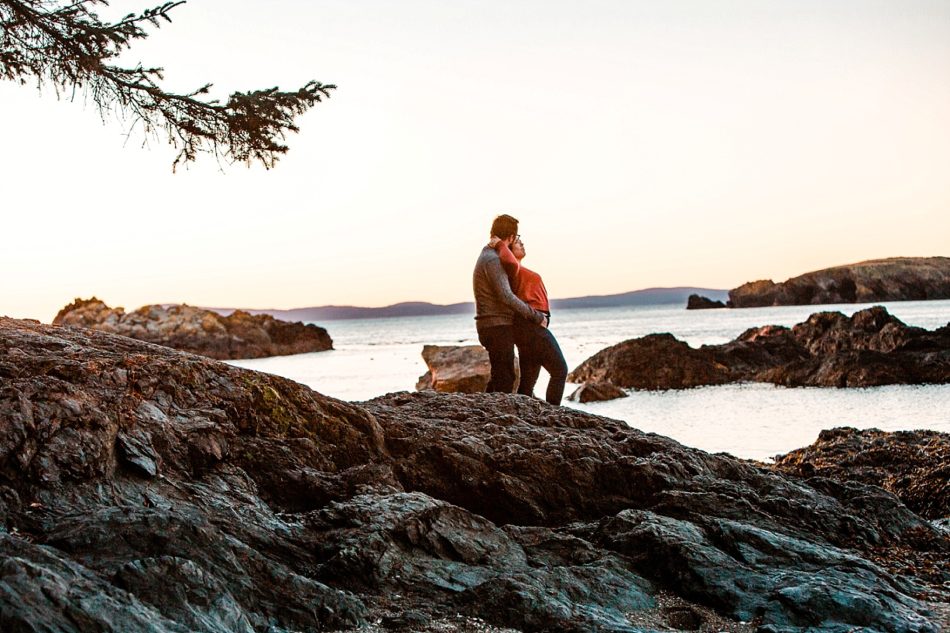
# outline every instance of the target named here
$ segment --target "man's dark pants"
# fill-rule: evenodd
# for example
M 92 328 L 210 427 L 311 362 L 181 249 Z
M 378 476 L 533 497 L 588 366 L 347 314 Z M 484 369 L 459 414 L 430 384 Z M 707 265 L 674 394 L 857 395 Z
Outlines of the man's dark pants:
M 491 377 L 486 392 L 495 392 L 512 393 L 515 379 L 514 366 L 514 331 L 512 325 L 502 325 L 484 328 L 478 331 L 479 342 L 488 351 L 491 367 Z

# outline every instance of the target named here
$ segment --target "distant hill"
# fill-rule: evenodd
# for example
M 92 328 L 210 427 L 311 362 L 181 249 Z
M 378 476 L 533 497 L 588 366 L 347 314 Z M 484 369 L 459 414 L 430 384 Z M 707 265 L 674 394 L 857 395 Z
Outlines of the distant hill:
M 474 304 L 470 302 L 443 305 L 424 302 L 405 302 L 383 307 L 374 308 L 351 306 L 323 306 L 299 308 L 287 310 L 267 309 L 243 309 L 252 315 L 266 314 L 282 320 L 311 322 L 345 319 L 432 316 L 437 315 L 474 314 Z M 589 296 L 551 300 L 552 310 L 587 308 L 657 305 L 685 305 L 689 294 L 701 294 L 710 298 L 726 300 L 727 290 L 689 287 L 652 288 L 617 294 Z M 226 316 L 233 312 L 235 308 L 207 308 Z
M 749 282 L 730 291 L 728 306 L 734 308 L 791 305 L 808 305 L 889 301 L 950 299 L 950 257 L 898 257 L 867 261 L 810 272 L 777 284 L 770 280 Z

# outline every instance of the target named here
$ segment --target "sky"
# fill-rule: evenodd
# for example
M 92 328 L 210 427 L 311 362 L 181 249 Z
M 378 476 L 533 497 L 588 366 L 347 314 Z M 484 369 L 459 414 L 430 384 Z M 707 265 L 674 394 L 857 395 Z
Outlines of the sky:
M 104 117 L 82 99 L 5 81 L 0 89 L 0 315 L 48 321 L 73 298 L 94 296 L 130 310 L 152 302 L 252 308 L 290 308 L 330 304 L 376 306 L 411 300 L 451 303 L 471 300 L 471 270 L 497 213 L 519 217 L 528 267 L 541 273 L 552 298 L 616 293 L 648 287 L 685 286 L 731 288 L 751 279 L 783 280 L 811 270 L 881 257 L 950 255 L 950 4 L 944 0 L 685 0 L 653 1 L 337 0 L 192 0 L 173 11 L 174 21 L 135 46 L 124 61 L 163 66 L 168 89 L 185 91 L 213 81 L 213 95 L 276 86 L 289 90 L 314 79 L 339 86 L 330 99 L 299 118 L 300 133 L 287 138 L 291 150 L 274 169 L 219 164 L 210 156 L 172 174 L 175 151 L 162 140 L 127 133 L 131 121 Z M 149 5 L 118 1 L 109 10 L 120 14 Z

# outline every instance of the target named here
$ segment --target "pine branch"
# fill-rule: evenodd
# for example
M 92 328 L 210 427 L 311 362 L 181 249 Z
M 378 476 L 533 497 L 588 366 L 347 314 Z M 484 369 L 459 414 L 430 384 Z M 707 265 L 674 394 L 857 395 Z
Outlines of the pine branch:
M 276 88 L 233 93 L 225 104 L 200 98 L 210 93 L 211 83 L 180 95 L 162 88 L 163 71 L 162 67 L 123 67 L 113 63 L 115 57 L 131 47 L 134 40 L 148 38 L 147 26 L 159 28 L 163 22 L 172 22 L 171 12 L 185 0 L 173 1 L 129 15 L 114 23 L 103 23 L 94 11 L 95 5 L 108 5 L 107 0 L 0 0 L 0 78 L 24 83 L 33 77 L 39 86 L 50 85 L 60 94 L 81 89 L 90 97 L 103 115 L 131 116 L 134 122 L 141 122 L 148 137 L 162 132 L 178 152 L 172 167 L 195 160 L 199 154 L 206 152 L 230 162 L 259 162 L 270 169 L 288 149 L 284 142 L 287 132 L 297 132 L 296 117 L 329 96 L 335 86 L 311 81 L 296 91 L 284 92 Z

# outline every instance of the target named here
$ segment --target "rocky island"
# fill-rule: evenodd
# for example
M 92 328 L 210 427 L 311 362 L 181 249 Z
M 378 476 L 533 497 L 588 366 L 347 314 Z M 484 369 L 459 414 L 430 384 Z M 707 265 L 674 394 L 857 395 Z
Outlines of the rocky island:
M 723 454 L 712 455 L 608 419 L 510 394 L 396 393 L 356 405 L 335 400 L 291 381 L 100 331 L 0 318 L 0 630 L 140 632 L 441 631 L 545 631 L 631 633 L 671 629 L 782 632 L 866 630 L 935 633 L 945 624 L 950 545 L 947 535 L 888 491 L 865 482 L 793 476 Z M 936 564 L 927 574 L 916 571 L 923 556 Z
M 748 381 L 765 382 L 786 386 L 862 387 L 895 384 L 940 384 L 950 382 L 950 324 L 934 331 L 908 326 L 879 306 L 856 312 L 851 318 L 839 312 L 819 312 L 791 328 L 769 325 L 748 330 L 729 343 L 693 348 L 669 334 L 654 334 L 626 341 L 600 351 L 580 364 L 567 378 L 572 382 L 610 382 L 620 387 L 648 390 L 678 389 Z
M 52 323 L 56 325 L 75 326 L 95 329 L 202 355 L 219 360 L 255 358 L 332 350 L 332 340 L 325 329 L 312 324 L 294 323 L 279 320 L 267 315 L 252 315 L 239 310 L 226 317 L 212 311 L 185 305 L 149 305 L 127 314 L 122 307 L 112 308 L 94 297 L 87 300 L 77 299 L 58 313 Z
M 921 258 L 899 257 L 895 258 L 872 260 L 810 272 L 778 284 L 767 280 L 749 282 L 729 291 L 728 307 L 736 308 L 793 305 L 805 305 L 851 303 L 868 303 L 890 301 L 950 299 L 950 257 L 931 257 Z

